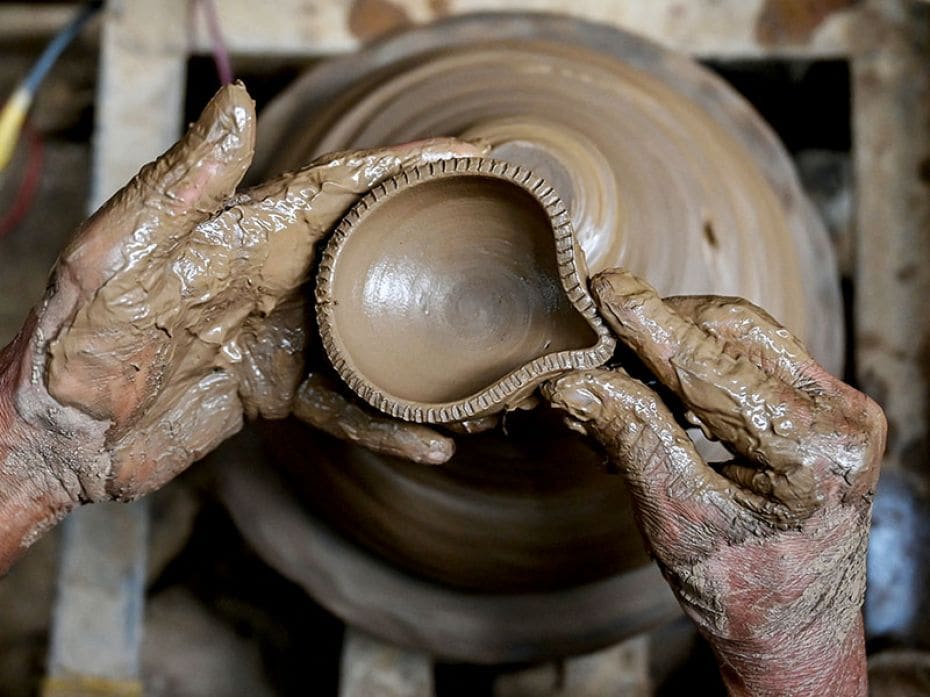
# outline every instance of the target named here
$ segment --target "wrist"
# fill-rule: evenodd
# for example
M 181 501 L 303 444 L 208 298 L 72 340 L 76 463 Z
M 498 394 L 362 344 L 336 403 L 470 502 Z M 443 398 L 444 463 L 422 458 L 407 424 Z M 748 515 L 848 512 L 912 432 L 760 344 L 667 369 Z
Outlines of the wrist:
M 865 649 L 861 613 L 857 613 L 854 622 L 845 628 L 837 626 L 834 618 L 827 616 L 817 619 L 801 633 L 773 637 L 761 642 L 746 642 L 713 637 L 709 639 L 719 662 L 722 676 L 731 697 L 822 697 L 828 695 L 839 697 L 866 697 L 868 691 Z
M 15 391 L 19 369 L 16 341 L 0 351 L 0 531 L 0 575 L 4 572 L 28 546 L 63 517 L 75 506 L 74 500 L 63 487 L 48 474 L 39 442 L 40 434 L 21 417 L 16 408 Z

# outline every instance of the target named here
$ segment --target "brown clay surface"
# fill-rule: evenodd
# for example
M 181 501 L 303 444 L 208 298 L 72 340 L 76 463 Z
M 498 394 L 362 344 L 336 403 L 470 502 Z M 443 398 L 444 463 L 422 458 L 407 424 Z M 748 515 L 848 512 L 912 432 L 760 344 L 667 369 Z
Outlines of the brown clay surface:
M 357 204 L 336 230 L 324 254 L 317 286 L 318 319 L 328 355 L 350 387 L 374 406 L 407 420 L 437 422 L 477 417 L 518 404 L 540 381 L 568 368 L 598 367 L 612 355 L 614 342 L 595 313 L 583 268 L 578 271 L 571 227 L 564 207 L 547 183 L 526 170 L 494 160 L 472 158 L 430 165 L 407 171 L 383 183 Z

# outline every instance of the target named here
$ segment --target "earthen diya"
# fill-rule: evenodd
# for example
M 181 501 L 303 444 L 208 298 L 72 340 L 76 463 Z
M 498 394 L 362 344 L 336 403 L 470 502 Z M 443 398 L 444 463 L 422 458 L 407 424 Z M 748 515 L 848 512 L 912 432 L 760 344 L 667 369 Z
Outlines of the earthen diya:
M 374 188 L 349 211 L 331 236 L 322 255 L 316 289 L 317 319 L 326 353 L 339 375 L 357 395 L 379 410 L 408 421 L 436 423 L 463 421 L 520 406 L 540 383 L 564 370 L 594 368 L 607 362 L 616 343 L 599 316 L 587 287 L 587 273 L 566 208 L 550 185 L 528 169 L 492 159 L 470 158 L 436 162 L 405 171 Z

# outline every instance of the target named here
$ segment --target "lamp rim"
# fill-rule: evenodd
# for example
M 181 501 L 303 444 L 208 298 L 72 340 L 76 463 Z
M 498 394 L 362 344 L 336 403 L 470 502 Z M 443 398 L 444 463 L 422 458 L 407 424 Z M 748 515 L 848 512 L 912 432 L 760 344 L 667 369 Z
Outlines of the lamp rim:
M 555 190 L 541 177 L 524 167 L 491 158 L 471 157 L 436 161 L 406 169 L 372 188 L 344 216 L 331 235 L 322 254 L 316 281 L 316 317 L 324 349 L 333 367 L 348 387 L 371 406 L 396 418 L 419 423 L 446 423 L 466 420 L 513 408 L 526 399 L 539 384 L 569 370 L 593 369 L 606 363 L 613 354 L 616 341 L 598 313 L 594 300 L 587 287 L 587 274 L 583 255 L 577 243 L 569 214 Z M 542 208 L 551 223 L 559 279 L 562 287 L 574 308 L 586 321 L 597 337 L 595 344 L 584 349 L 566 350 L 545 354 L 511 371 L 488 386 L 461 399 L 444 402 L 420 402 L 399 397 L 373 384 L 356 366 L 336 327 L 333 283 L 341 252 L 353 231 L 386 200 L 403 191 L 431 181 L 453 177 L 482 177 L 503 180 L 524 189 Z

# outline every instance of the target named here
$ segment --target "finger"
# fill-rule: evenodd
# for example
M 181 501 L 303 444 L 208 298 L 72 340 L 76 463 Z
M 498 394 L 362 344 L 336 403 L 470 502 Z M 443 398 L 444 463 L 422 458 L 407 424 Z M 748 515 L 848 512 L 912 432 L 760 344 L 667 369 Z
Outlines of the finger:
M 811 397 L 767 374 L 744 357 L 733 357 L 724 350 L 724 343 L 662 301 L 651 287 L 627 272 L 615 270 L 596 275 L 591 285 L 602 315 L 619 338 L 634 350 L 656 377 L 679 397 L 705 429 L 735 452 L 750 460 L 779 469 L 794 467 L 801 461 L 801 436 L 809 431 L 815 415 Z
M 848 386 L 822 368 L 810 355 L 802 342 L 761 308 L 742 298 L 708 295 L 667 297 L 662 300 L 676 312 L 692 321 L 705 331 L 721 340 L 726 353 L 735 358 L 745 358 L 769 375 L 813 396 L 820 396 L 845 392 Z
M 258 271 L 262 288 L 274 297 L 288 293 L 305 281 L 313 260 L 315 244 L 333 228 L 360 196 L 386 179 L 412 167 L 442 160 L 482 155 L 487 147 L 448 138 L 437 138 L 374 150 L 336 153 L 319 159 L 304 169 L 284 175 L 242 193 L 236 200 L 237 205 L 222 215 L 235 220 L 237 229 L 245 240 L 263 239 L 268 241 L 262 253 L 263 261 Z
M 488 143 L 465 141 L 454 138 L 440 137 L 424 139 L 386 147 L 357 151 L 344 151 L 321 156 L 310 165 L 323 173 L 323 180 L 330 191 L 343 190 L 356 194 L 365 192 L 384 180 L 405 169 L 446 160 L 483 156 L 491 150 Z
M 338 438 L 360 445 L 371 450 L 424 464 L 441 464 L 449 460 L 454 453 L 454 441 L 418 424 L 412 424 L 373 415 L 348 401 L 320 376 L 312 375 L 299 387 L 294 403 L 294 415 L 310 425 Z
M 745 358 L 768 374 L 813 398 L 819 415 L 820 433 L 813 429 L 806 437 L 810 451 L 804 461 L 815 467 L 800 466 L 775 470 L 757 468 L 752 462 L 724 464 L 719 471 L 724 475 L 767 499 L 779 501 L 801 519 L 816 507 L 816 494 L 835 499 L 849 492 L 853 496 L 873 489 L 878 470 L 869 463 L 877 462 L 884 443 L 884 419 L 880 409 L 864 395 L 823 369 L 809 354 L 801 342 L 762 309 L 743 299 L 714 296 L 680 296 L 664 299 L 674 309 L 723 342 L 725 352 L 736 358 Z
M 735 363 L 735 359 L 723 353 L 721 344 L 712 336 L 699 327 L 690 319 L 678 313 L 660 298 L 654 288 L 627 271 L 613 269 L 598 274 L 591 280 L 591 288 L 600 311 L 615 334 L 635 352 L 661 381 L 673 390 L 678 386 L 678 366 L 688 367 L 698 362 L 709 363 L 723 372 Z
M 656 394 L 643 384 L 618 371 L 600 370 L 570 373 L 544 385 L 542 393 L 554 406 L 565 410 L 605 447 L 612 461 L 624 475 L 647 539 L 651 540 L 657 556 L 704 548 L 729 531 L 736 521 L 745 517 L 746 511 L 733 501 L 734 486 L 704 463 L 688 437 Z
M 247 418 L 283 419 L 290 413 L 293 400 L 304 371 L 303 353 L 306 342 L 306 323 L 304 302 L 295 298 L 281 304 L 267 316 L 259 314 L 250 316 L 234 340 L 224 345 L 222 356 L 229 361 L 229 369 L 239 377 L 239 392 Z
M 250 164 L 254 152 L 255 120 L 254 105 L 242 83 L 223 87 L 210 102 L 182 139 L 156 160 L 148 164 L 86 222 L 62 256 L 61 263 L 86 294 L 96 290 L 118 269 L 131 262 L 133 254 L 141 254 L 155 245 L 165 245 L 186 235 L 196 223 L 209 217 L 233 192 Z
M 818 488 L 813 469 L 808 467 L 797 467 L 789 471 L 778 471 L 761 468 L 734 461 L 714 466 L 724 477 L 757 496 L 743 498 L 742 503 L 759 515 L 774 523 L 784 523 L 803 520 L 810 516 L 820 505 L 815 494 Z M 760 507 L 757 502 L 763 502 Z

